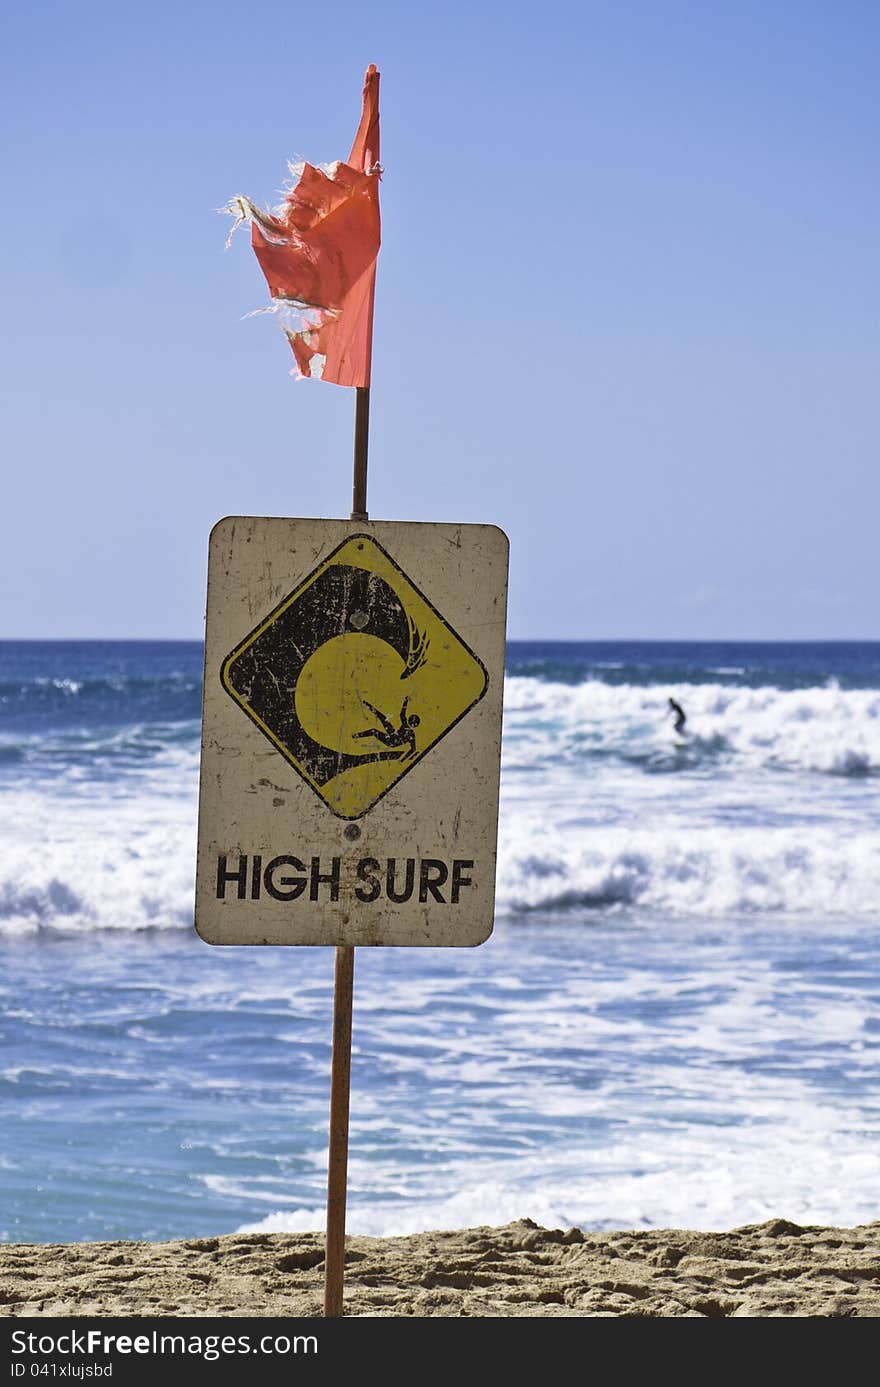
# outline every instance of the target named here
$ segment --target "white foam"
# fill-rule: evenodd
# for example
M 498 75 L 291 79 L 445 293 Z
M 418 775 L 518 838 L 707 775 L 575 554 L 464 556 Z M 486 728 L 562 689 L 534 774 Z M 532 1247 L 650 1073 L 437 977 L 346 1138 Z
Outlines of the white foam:
M 191 784 L 188 795 L 149 792 L 96 796 L 93 787 L 78 799 L 67 791 L 63 797 L 34 791 L 6 792 L 4 797 L 10 820 L 0 864 L 0 934 L 28 934 L 47 928 L 67 932 L 96 929 L 137 930 L 153 927 L 179 927 L 192 924 L 195 850 L 195 805 Z
M 832 828 L 802 829 L 723 828 L 693 829 L 685 825 L 581 830 L 556 828 L 538 815 L 521 814 L 502 820 L 497 896 L 499 912 L 541 908 L 639 906 L 663 913 L 719 917 L 743 912 L 833 914 L 851 917 L 876 915 L 880 899 L 880 854 L 867 834 L 844 840 Z
M 874 915 L 880 897 L 880 866 L 875 839 L 880 789 L 880 695 L 876 691 L 740 689 L 722 685 L 649 688 L 592 681 L 575 687 L 513 677 L 506 686 L 497 902 L 500 912 L 582 906 L 616 909 L 636 905 L 662 913 L 717 917 L 744 912 Z M 667 700 L 671 694 L 686 707 L 689 739 L 682 747 L 673 740 Z
M 753 689 L 720 684 L 663 686 L 611 685 L 595 679 L 575 686 L 547 683 L 533 678 L 511 677 L 505 687 L 506 732 L 514 737 L 514 754 L 518 747 L 517 737 L 535 735 L 530 726 L 537 723 L 538 735 L 535 745 L 539 754 L 551 747 L 557 756 L 571 756 L 587 738 L 593 748 L 629 755 L 670 749 L 671 727 L 667 700 L 670 695 L 686 708 L 688 735 L 694 739 L 694 752 L 724 751 L 752 767 L 765 766 L 843 774 L 880 773 L 880 693 L 876 690 L 842 690 L 835 686 L 789 691 L 768 687 Z
M 367 1202 L 350 1199 L 346 1223 L 348 1234 L 379 1237 L 402 1236 L 423 1231 L 495 1226 L 526 1217 L 545 1227 L 596 1229 L 685 1228 L 722 1231 L 780 1216 L 801 1224 L 849 1226 L 876 1218 L 872 1155 L 865 1145 L 839 1129 L 819 1130 L 809 1124 L 779 1140 L 780 1132 L 767 1129 L 756 1115 L 754 1127 L 744 1130 L 701 1131 L 699 1127 L 641 1134 L 642 1142 L 569 1157 L 546 1166 L 524 1155 L 519 1162 L 493 1162 L 491 1169 L 462 1170 L 462 1187 L 444 1197 L 425 1197 L 393 1202 L 374 1197 Z M 313 1207 L 277 1208 L 261 1219 L 238 1226 L 237 1232 L 323 1232 L 327 1208 L 317 1201 Z
M 506 683 L 497 895 L 498 911 L 645 908 L 663 914 L 716 918 L 739 912 L 817 913 L 862 917 L 874 914 L 880 895 L 880 858 L 876 851 L 876 824 L 880 806 L 880 693 L 874 690 L 739 688 L 721 684 L 649 688 L 592 681 L 574 687 L 515 676 Z M 161 734 L 145 762 L 114 769 L 115 740 L 139 746 L 139 730 L 118 732 L 52 778 L 23 790 L 8 778 L 3 797 L 6 822 L 0 872 L 0 933 L 192 926 L 198 747 L 193 739 L 162 744 Z M 667 701 L 670 694 L 686 707 L 690 739 L 683 747 L 674 744 Z M 51 746 L 40 754 L 51 767 Z

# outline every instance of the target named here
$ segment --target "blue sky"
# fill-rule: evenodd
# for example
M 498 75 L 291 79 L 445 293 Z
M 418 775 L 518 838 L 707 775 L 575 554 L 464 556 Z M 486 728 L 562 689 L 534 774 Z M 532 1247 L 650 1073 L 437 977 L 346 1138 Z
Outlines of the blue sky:
M 242 319 L 267 298 L 246 234 L 224 252 L 227 223 L 214 212 L 236 191 L 273 202 L 290 155 L 325 161 L 346 155 L 358 120 L 363 69 L 373 60 L 382 72 L 383 240 L 377 287 L 369 498 L 373 518 L 494 522 L 511 536 L 511 638 L 876 638 L 880 316 L 877 70 L 880 65 L 880 9 L 873 3 L 676 3 L 337 4 L 333 6 L 32 3 L 6 15 L 0 64 L 7 145 L 3 247 L 4 562 L 0 571 L 0 637 L 198 637 L 202 630 L 208 530 L 225 513 L 343 516 L 350 506 L 353 391 L 289 379 L 289 352 L 271 318 Z

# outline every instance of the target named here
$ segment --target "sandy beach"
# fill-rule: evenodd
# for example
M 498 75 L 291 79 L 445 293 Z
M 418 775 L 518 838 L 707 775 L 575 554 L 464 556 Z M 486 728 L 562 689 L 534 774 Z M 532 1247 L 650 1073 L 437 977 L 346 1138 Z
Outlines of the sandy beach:
M 526 1219 L 504 1225 L 385 1238 L 351 1237 L 347 1244 L 345 1314 L 352 1316 L 568 1316 L 835 1317 L 880 1315 L 880 1222 L 848 1228 L 803 1227 L 777 1219 L 721 1233 L 658 1230 L 600 1233 L 544 1228 Z M 9 1244 L 0 1247 L 0 1313 L 9 1317 L 138 1316 L 321 1316 L 323 1291 L 323 1238 L 317 1234 L 234 1234 L 221 1237 L 165 1242 L 118 1242 L 37 1245 Z

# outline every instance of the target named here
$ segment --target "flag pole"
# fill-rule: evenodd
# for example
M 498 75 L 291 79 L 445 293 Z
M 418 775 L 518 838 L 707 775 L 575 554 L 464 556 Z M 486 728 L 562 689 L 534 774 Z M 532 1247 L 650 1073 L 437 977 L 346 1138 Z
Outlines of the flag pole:
M 343 1316 L 343 1297 L 348 1148 L 354 960 L 354 946 L 336 946 L 328 1172 L 324 1310 L 325 1317 Z M 371 363 L 375 286 L 375 271 L 369 285 L 366 307 L 365 354 L 360 378 L 367 383 L 356 386 L 352 506 L 350 521 L 367 521 L 367 472 Z M 362 117 L 348 161 L 364 172 L 378 174 L 379 147 L 378 72 L 372 63 L 365 74 Z M 358 826 L 350 823 L 347 833 L 358 837 Z
M 353 480 L 352 520 L 368 520 L 367 505 L 367 467 L 370 397 L 370 386 L 356 388 L 356 395 Z
M 324 1314 L 327 1318 L 343 1316 L 343 1300 L 351 1059 L 354 959 L 354 946 L 337 946 L 335 954 L 334 1003 L 329 1136 L 327 1212 L 325 1256 Z M 367 475 L 370 387 L 356 388 L 352 508 L 350 520 L 367 520 Z

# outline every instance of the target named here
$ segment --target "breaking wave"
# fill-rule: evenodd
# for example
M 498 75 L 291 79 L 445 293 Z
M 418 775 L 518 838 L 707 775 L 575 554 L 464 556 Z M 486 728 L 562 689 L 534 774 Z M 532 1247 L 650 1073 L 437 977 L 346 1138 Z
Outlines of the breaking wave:
M 591 670 L 580 683 L 530 672 L 509 676 L 506 681 L 497 893 L 498 914 L 511 917 L 547 912 L 585 921 L 625 911 L 707 919 L 746 914 L 871 916 L 880 903 L 880 857 L 875 848 L 880 799 L 880 689 L 842 687 L 831 681 L 793 689 L 722 681 L 738 667 L 721 660 L 699 682 L 621 682 L 622 666 L 611 670 Z M 0 869 L 0 934 L 192 927 L 198 748 L 198 676 L 175 649 L 158 677 L 149 679 L 129 670 L 102 674 L 90 666 L 61 677 L 0 684 L 5 714 L 0 759 L 6 827 Z M 675 738 L 669 714 L 670 695 L 687 710 L 686 740 Z
M 749 913 L 869 916 L 877 913 L 880 900 L 880 855 L 867 835 L 843 843 L 829 827 L 813 831 L 783 830 L 770 833 L 760 828 L 697 830 L 691 833 L 662 830 L 599 830 L 562 833 L 535 825 L 509 824 L 503 832 L 498 876 L 497 907 L 500 914 L 515 914 L 538 911 L 604 910 L 640 907 L 654 912 L 708 918 Z
M 506 682 L 505 710 L 509 747 L 508 765 L 525 768 L 538 762 L 608 757 L 649 767 L 687 769 L 702 761 L 727 758 L 753 768 L 808 771 L 847 776 L 880 775 L 880 691 L 872 689 L 843 690 L 833 685 L 798 690 L 738 687 L 722 684 L 677 685 L 668 687 L 614 686 L 595 679 L 575 686 L 515 676 Z M 680 746 L 673 737 L 667 700 L 671 694 L 685 707 L 687 739 Z

